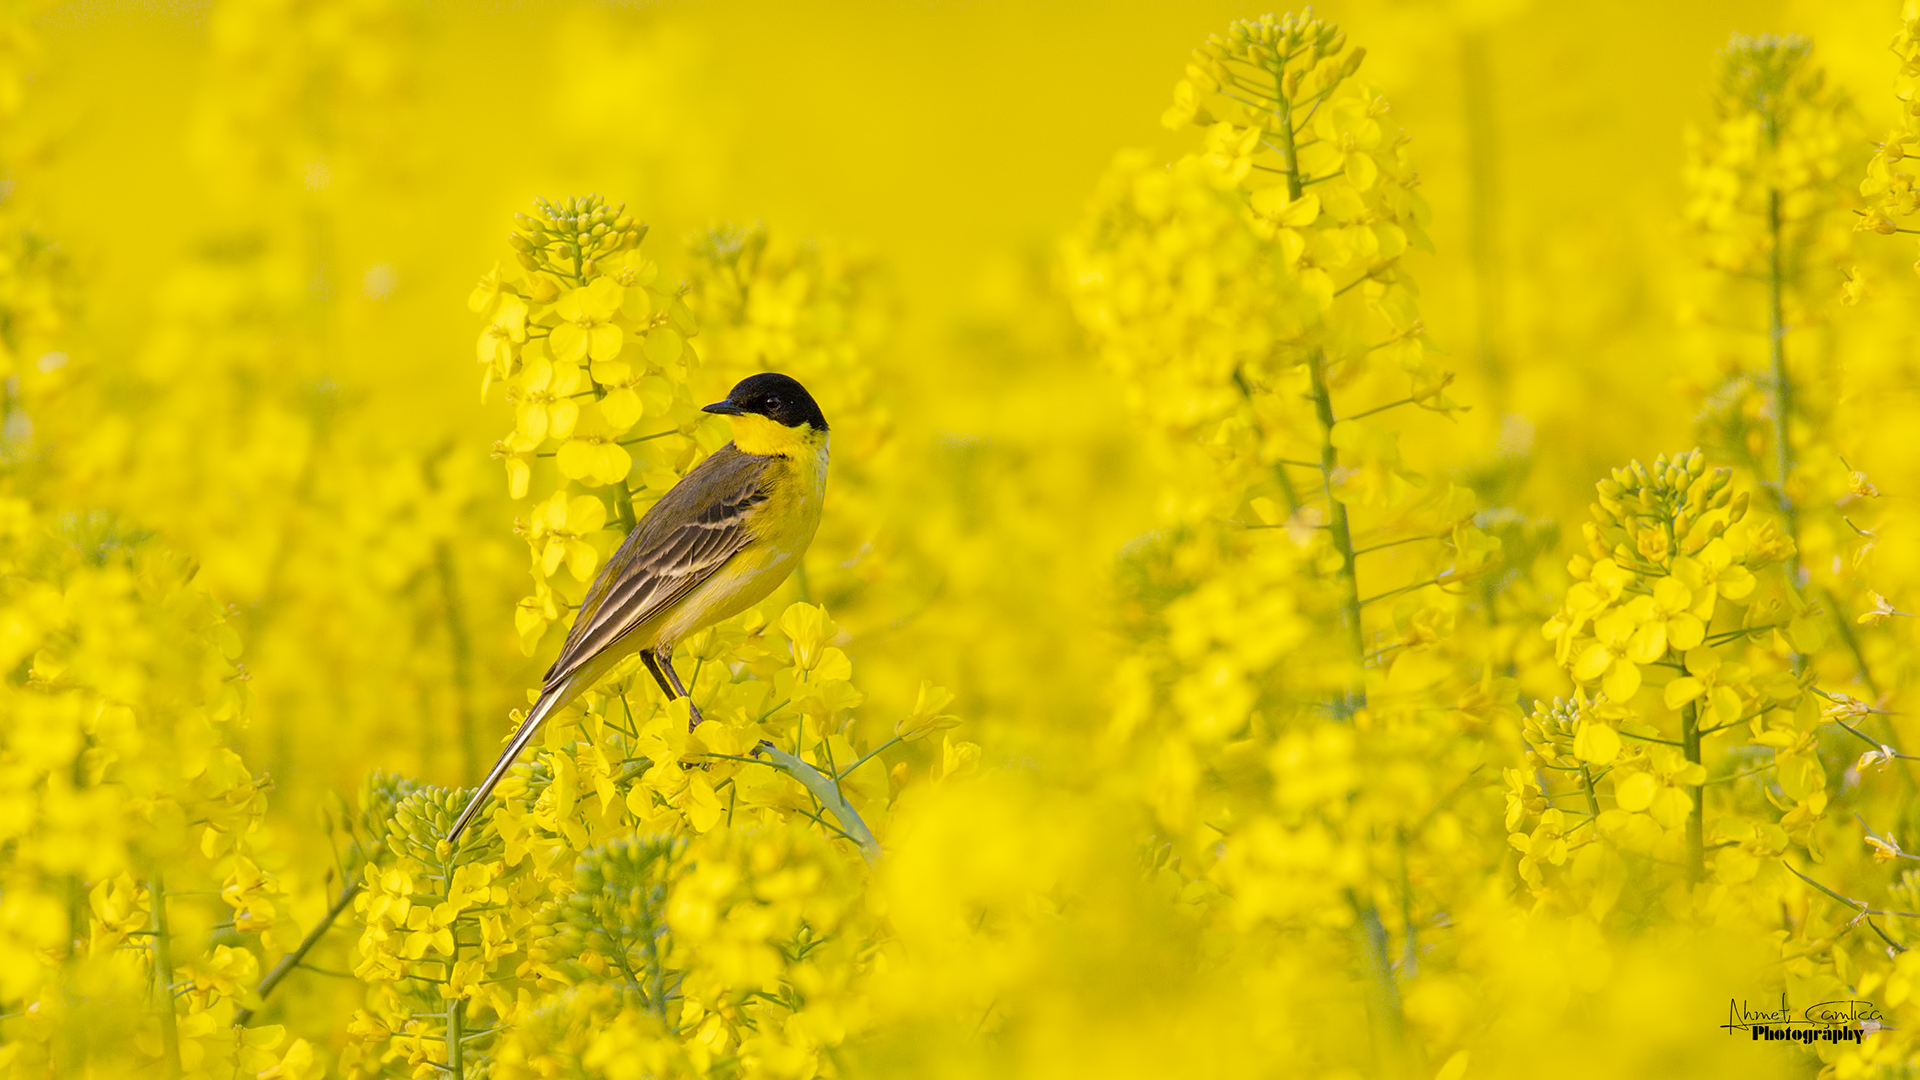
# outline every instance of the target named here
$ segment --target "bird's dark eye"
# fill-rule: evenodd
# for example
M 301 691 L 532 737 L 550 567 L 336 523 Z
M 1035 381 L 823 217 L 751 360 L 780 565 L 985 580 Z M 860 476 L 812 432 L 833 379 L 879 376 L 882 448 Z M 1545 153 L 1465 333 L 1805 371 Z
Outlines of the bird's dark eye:
M 768 399 L 766 403 L 766 409 L 770 414 L 779 412 L 783 407 L 783 400 L 776 396 Z

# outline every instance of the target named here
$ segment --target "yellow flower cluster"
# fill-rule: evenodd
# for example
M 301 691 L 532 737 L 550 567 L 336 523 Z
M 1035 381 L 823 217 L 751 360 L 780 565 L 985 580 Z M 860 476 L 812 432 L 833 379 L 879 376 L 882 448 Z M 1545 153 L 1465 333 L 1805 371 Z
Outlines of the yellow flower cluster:
M 1791 548 L 1772 523 L 1748 514 L 1748 492 L 1735 492 L 1729 469 L 1708 470 L 1704 456 L 1695 450 L 1646 466 L 1636 461 L 1600 483 L 1586 553 L 1574 558 L 1568 569 L 1577 582 L 1544 632 L 1580 691 L 1572 702 L 1536 703 L 1526 725 L 1528 771 L 1509 769 L 1507 823 L 1525 881 L 1543 900 L 1604 918 L 1629 878 L 1623 853 L 1686 869 L 1676 880 L 1701 880 L 1710 846 L 1718 881 L 1737 884 L 1753 879 L 1759 858 L 1780 856 L 1790 842 L 1805 845 L 1827 806 L 1825 783 L 1814 753 L 1817 718 L 1787 657 L 1819 648 L 1819 621 L 1795 611 L 1797 596 L 1774 574 L 1775 586 L 1763 589 L 1754 572 L 1779 563 Z M 1711 835 L 1703 824 L 1710 762 L 1723 778 L 1762 781 L 1719 788 L 1736 820 L 1716 815 Z M 1783 815 L 1754 820 L 1754 794 L 1767 788 Z M 1743 740 L 1744 745 L 1706 757 L 1702 746 Z M 1552 805 L 1558 797 L 1575 800 L 1571 809 Z
M 0 741 L 0 1069 L 17 1076 L 118 1074 L 319 1076 L 315 1046 L 279 1025 L 235 1027 L 257 1002 L 262 956 L 291 946 L 297 928 L 264 821 L 268 780 L 235 751 L 253 700 L 231 611 L 211 596 L 197 564 L 146 535 L 143 523 L 72 498 L 96 441 L 75 436 L 74 409 L 109 428 L 115 417 L 99 410 L 101 374 L 77 358 L 75 277 L 56 247 L 27 228 L 31 212 L 11 199 L 0 199 L 0 544 L 0 712 L 8 717 Z M 0 172 L 30 160 L 19 123 L 26 57 L 36 50 L 20 4 L 0 26 Z
M 1358 973 L 1346 984 L 1315 983 L 1372 1016 L 1377 1067 L 1400 1060 L 1412 1032 L 1436 1033 L 1405 984 L 1433 914 L 1449 905 L 1470 820 L 1447 805 L 1483 764 L 1495 734 L 1513 723 L 1512 686 L 1497 675 L 1473 583 L 1498 564 L 1501 541 L 1476 526 L 1472 493 L 1412 469 L 1385 414 L 1405 404 L 1449 414 L 1449 378 L 1428 359 L 1404 253 L 1425 246 L 1425 207 L 1383 99 L 1353 78 L 1362 56 L 1330 22 L 1295 15 L 1236 24 L 1196 54 L 1167 122 L 1205 127 L 1205 146 L 1163 170 L 1123 157 L 1103 183 L 1084 229 L 1068 244 L 1066 278 L 1081 324 L 1124 387 L 1157 465 L 1163 533 L 1140 540 L 1124 562 L 1119 628 L 1127 645 L 1114 680 L 1110 767 L 1130 773 L 1168 844 L 1155 862 L 1194 924 L 1220 941 L 1286 926 L 1290 948 Z M 1317 1040 L 1288 1052 L 1329 1067 L 1349 1055 Z M 1273 972 L 1285 963 L 1258 949 L 1238 960 Z
M 338 278 L 337 247 L 359 225 L 343 194 L 391 190 L 393 175 L 382 166 L 386 133 L 364 102 L 391 90 L 391 27 L 384 4 L 294 5 L 235 3 L 218 8 L 206 99 L 188 116 L 201 179 L 222 198 L 223 214 L 189 234 L 189 254 L 159 267 L 141 317 L 119 341 L 79 332 L 57 343 L 49 336 L 74 323 L 58 250 L 10 226 L 0 244 L 0 276 L 23 269 L 6 302 L 21 389 L 34 407 L 14 422 L 52 469 L 59 487 L 80 492 L 130 537 L 150 535 L 200 560 L 202 585 L 236 608 L 235 625 L 246 638 L 259 709 L 273 720 L 235 737 L 248 760 L 276 775 L 324 776 L 334 790 L 353 790 L 372 763 L 413 771 L 478 767 L 477 700 L 500 695 L 510 673 L 476 664 L 467 608 L 490 602 L 505 582 L 506 545 L 490 537 L 495 509 L 482 499 L 484 458 L 360 406 L 369 363 L 350 345 L 373 301 Z M 383 725 L 330 725 L 323 717 L 382 716 Z M 303 816 L 327 788 L 317 784 L 295 796 Z M 325 874 L 324 859 L 303 859 L 302 874 Z M 291 102 L 306 102 L 294 124 L 282 115 Z
M 259 864 L 265 784 L 227 744 L 248 713 L 239 642 L 224 613 L 193 580 L 195 566 L 152 545 L 131 545 L 106 532 L 60 526 L 0 484 L 0 666 L 16 674 L 0 683 L 0 708 L 10 720 L 0 741 L 0 843 L 9 853 L 0 868 L 0 1070 L 20 1076 L 56 1072 L 76 1057 L 119 1071 L 247 1072 L 291 1077 L 316 1075 L 312 1046 L 277 1027 L 235 1029 L 236 1013 L 257 1003 L 258 952 L 290 945 L 289 901 L 278 881 Z M 146 1009 L 101 1010 L 87 1001 L 146 1001 Z
M 1702 262 L 1715 273 L 1693 304 L 1697 319 L 1719 334 L 1714 343 L 1738 359 L 1721 363 L 1704 388 L 1708 426 L 1716 451 L 1769 480 L 1787 533 L 1799 548 L 1790 558 L 1789 576 L 1802 586 L 1804 572 L 1819 572 L 1847 542 L 1849 530 L 1819 509 L 1842 495 L 1850 472 L 1828 431 L 1841 385 L 1835 374 L 1834 342 L 1823 330 L 1844 277 L 1849 283 L 1842 299 L 1857 300 L 1857 270 L 1843 271 L 1846 242 L 1838 179 L 1848 167 L 1846 149 L 1858 123 L 1849 105 L 1812 58 L 1812 43 L 1802 37 L 1734 37 L 1726 51 L 1716 96 L 1716 126 L 1689 134 L 1687 220 L 1701 246 Z M 1835 588 L 1831 574 L 1821 574 L 1826 588 Z
M 516 500 L 528 497 L 536 462 L 551 459 L 530 516 L 518 524 L 532 551 L 534 593 L 520 602 L 515 621 L 524 651 L 533 652 L 566 603 L 582 595 L 614 545 L 608 521 L 629 529 L 637 519 L 632 482 L 659 495 L 683 469 L 694 445 L 678 438 L 655 446 L 656 439 L 695 432 L 698 414 L 685 389 L 699 358 L 687 341 L 696 332 L 693 316 L 675 290 L 661 282 L 659 267 L 637 251 L 647 229 L 595 197 L 539 204 L 536 217 L 520 216 L 521 230 L 512 234 L 518 269 L 496 268 L 473 292 L 469 306 L 487 322 L 477 344 L 485 391 L 498 379 L 515 411 L 516 429 L 495 447 L 507 466 L 509 494 Z M 644 420 L 655 431 L 633 436 Z M 715 425 L 705 425 L 706 438 L 714 439 Z
M 503 1076 L 541 1076 L 563 1067 L 639 1076 L 658 1069 L 705 1076 L 744 1060 L 769 1075 L 818 1075 L 825 1054 L 864 1016 L 849 989 L 868 967 L 868 944 L 878 932 L 856 904 L 859 864 L 821 837 L 820 829 L 838 835 L 831 804 L 809 811 L 804 790 L 732 741 L 723 753 L 698 749 L 724 737 L 709 720 L 689 744 L 682 718 L 645 726 L 637 738 L 610 725 L 600 730 L 611 746 L 581 743 L 520 769 L 499 789 L 506 806 L 452 850 L 441 840 L 465 794 L 430 788 L 412 791 L 392 806 L 386 842 L 392 857 L 368 860 L 356 908 L 364 921 L 356 974 L 373 988 L 353 1027 L 357 1048 L 342 1060 L 355 1076 L 434 1075 L 487 1062 Z M 836 734 L 815 750 L 828 779 L 865 819 L 884 821 L 885 781 Z M 796 674 L 831 693 L 845 656 L 819 645 L 819 610 L 797 606 L 789 612 Z M 632 753 L 637 744 L 662 756 L 658 764 Z M 680 752 L 667 749 L 678 724 Z
M 1819 267 L 1817 256 L 1832 253 L 1811 242 L 1828 222 L 1841 169 L 1841 145 L 1849 129 L 1846 100 L 1811 60 L 1812 42 L 1797 36 L 1734 37 L 1725 50 L 1721 78 L 1715 90 L 1713 126 L 1689 132 L 1686 177 L 1690 196 L 1685 219 L 1702 236 L 1704 260 L 1716 268 L 1757 279 L 1774 273 L 1796 282 Z
M 1205 149 L 1161 170 L 1140 156 L 1124 156 L 1102 184 L 1094 220 L 1070 248 L 1068 275 L 1082 322 L 1103 335 L 1102 355 L 1126 378 L 1129 396 L 1154 422 L 1190 428 L 1217 423 L 1247 394 L 1266 392 L 1292 400 L 1312 379 L 1350 385 L 1385 361 L 1410 375 L 1412 401 L 1445 410 L 1445 378 L 1426 360 L 1415 301 L 1398 265 L 1409 248 L 1426 248 L 1425 207 L 1383 98 L 1353 77 L 1363 57 L 1330 22 L 1292 16 L 1240 23 L 1196 53 L 1166 123 L 1205 127 Z M 1336 302 L 1351 294 L 1356 317 L 1335 317 Z
M 352 1076 L 466 1074 L 484 1064 L 494 1075 L 545 1076 L 564 1068 L 611 1075 L 830 1074 L 833 1049 L 871 1021 L 857 991 L 886 932 L 858 902 L 864 863 L 878 856 L 901 772 L 889 773 L 880 753 L 952 726 L 951 694 L 927 684 L 888 737 L 868 742 L 852 727 L 858 691 L 844 633 L 823 607 L 802 602 L 749 615 L 694 636 L 689 686 L 706 720 L 689 734 L 687 704 L 662 702 L 651 685 L 622 670 L 548 727 L 542 749 L 508 775 L 489 810 L 454 849 L 439 841 L 462 794 L 438 788 L 376 784 L 363 799 L 353 906 L 362 926 L 353 968 L 368 990 L 341 1061 Z M 692 409 L 692 317 L 677 294 L 647 289 L 658 273 L 634 251 L 643 230 L 591 198 L 544 205 L 513 240 L 522 270 L 491 275 L 475 295 L 488 378 L 506 384 L 519 424 L 501 449 L 516 496 L 582 510 L 574 521 L 531 527 L 537 587 L 568 574 L 583 588 L 605 555 L 603 528 L 633 514 L 628 477 L 665 470 L 661 490 L 692 464 L 705 429 Z M 700 247 L 703 279 L 732 282 L 709 302 L 720 316 L 716 347 L 744 374 L 740 348 L 828 376 L 858 360 L 843 329 L 870 317 L 840 265 L 751 237 L 734 251 Z M 682 421 L 633 452 L 620 439 L 644 416 Z M 960 773 L 978 749 L 947 739 L 933 780 Z M 854 446 L 853 489 L 886 443 L 872 434 Z M 595 472 L 610 449 L 623 464 Z
M 800 932 L 799 911 L 814 911 L 809 926 L 825 926 L 816 892 L 830 876 L 845 877 L 845 856 L 814 840 L 791 893 L 794 914 L 777 920 L 736 907 L 730 891 L 755 882 L 751 896 L 764 898 L 788 856 L 735 850 L 728 839 L 739 829 L 770 836 L 816 815 L 831 830 L 825 810 L 809 812 L 790 781 L 747 754 L 752 741 L 726 738 L 714 720 L 703 724 L 696 742 L 686 738 L 684 714 L 661 713 L 636 733 L 594 721 L 599 740 L 577 743 L 517 771 L 499 790 L 505 805 L 454 852 L 439 841 L 464 795 L 435 789 L 394 810 L 396 863 L 367 868 L 360 976 L 400 988 L 369 1000 L 358 1075 L 386 1075 L 380 1065 L 429 1076 L 436 1067 L 497 1058 L 499 1065 L 555 1060 L 544 995 L 568 986 L 579 992 L 567 1017 L 589 1037 L 579 1052 L 590 1062 L 607 1052 L 623 1057 L 641 1035 L 628 1023 L 641 1015 L 647 1048 L 637 1060 L 682 1060 L 680 1042 L 697 1031 L 707 1050 L 686 1067 L 702 1074 L 737 1052 L 757 1024 L 759 994 L 788 994 L 791 980 L 813 978 L 782 961 L 779 943 Z M 831 773 L 868 819 L 883 820 L 883 805 L 859 779 L 879 772 L 855 767 Z M 621 839 L 638 831 L 662 838 L 637 844 Z M 854 968 L 837 965 L 828 974 L 844 981 Z M 688 954 L 682 941 L 698 941 L 703 948 Z
M 341 1061 L 355 1075 L 380 1075 L 386 1063 L 430 1076 L 435 1064 L 461 1073 L 464 1056 L 487 1046 L 468 1033 L 480 1029 L 479 1019 L 513 1000 L 500 975 L 511 972 L 531 920 L 522 912 L 539 888 L 527 875 L 518 875 L 512 894 L 502 881 L 498 837 L 466 838 L 457 850 L 447 851 L 441 838 L 461 807 L 456 793 L 427 787 L 383 791 L 370 800 L 391 817 L 367 816 L 375 837 L 383 837 L 387 850 L 368 852 L 354 906 L 363 926 L 354 975 L 369 985 L 368 1002 L 349 1029 L 356 1042 Z
M 1899 103 L 1898 122 L 1878 145 L 1858 189 L 1867 204 L 1855 228 L 1884 235 L 1916 231 L 1899 223 L 1920 211 L 1920 189 L 1916 189 L 1909 159 L 1920 147 L 1920 2 L 1907 0 L 1902 7 L 1900 28 L 1889 45 L 1899 62 L 1894 94 Z

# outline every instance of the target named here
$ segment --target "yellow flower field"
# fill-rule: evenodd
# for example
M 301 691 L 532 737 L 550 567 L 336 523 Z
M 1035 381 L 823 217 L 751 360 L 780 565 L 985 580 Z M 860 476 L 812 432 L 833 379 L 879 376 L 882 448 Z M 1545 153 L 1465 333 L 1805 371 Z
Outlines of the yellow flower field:
M 1217 4 L 425 4 L 400 0 L 217 0 L 200 6 L 0 0 L 0 1075 L 26 1077 L 1324 1077 L 1913 1076 L 1920 1045 L 1920 405 L 1920 1 L 1578 5 L 1505 0 L 1361 0 L 1272 13 Z M 589 585 L 633 523 L 730 430 L 698 407 L 766 369 L 804 382 L 834 430 L 825 520 L 798 570 L 768 601 L 679 643 L 697 719 L 630 661 L 550 722 L 457 844 L 444 834 L 534 697 Z

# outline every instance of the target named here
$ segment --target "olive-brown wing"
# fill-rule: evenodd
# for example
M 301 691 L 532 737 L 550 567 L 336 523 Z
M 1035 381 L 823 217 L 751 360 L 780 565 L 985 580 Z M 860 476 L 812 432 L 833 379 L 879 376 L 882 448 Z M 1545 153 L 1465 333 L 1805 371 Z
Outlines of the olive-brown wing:
M 767 495 L 763 487 L 768 458 L 741 452 L 731 442 L 704 460 L 651 508 L 605 566 L 585 596 L 562 651 L 544 681 L 551 687 L 699 586 L 753 539 L 747 516 Z

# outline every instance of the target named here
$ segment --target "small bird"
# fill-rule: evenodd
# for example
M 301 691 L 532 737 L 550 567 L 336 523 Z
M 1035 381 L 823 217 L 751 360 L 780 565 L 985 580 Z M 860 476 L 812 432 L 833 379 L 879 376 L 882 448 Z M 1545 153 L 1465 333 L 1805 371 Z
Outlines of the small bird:
M 669 700 L 688 695 L 670 661 L 674 645 L 684 636 L 739 613 L 769 595 L 791 572 L 812 540 L 820 518 L 828 463 L 829 427 L 817 403 L 798 381 L 779 373 L 760 373 L 737 383 L 725 399 L 702 410 L 731 417 L 734 440 L 707 457 L 649 509 L 588 589 L 558 659 L 546 674 L 543 689 L 515 736 L 453 825 L 446 839 L 454 843 L 549 716 L 582 694 L 625 658 L 637 654 Z

